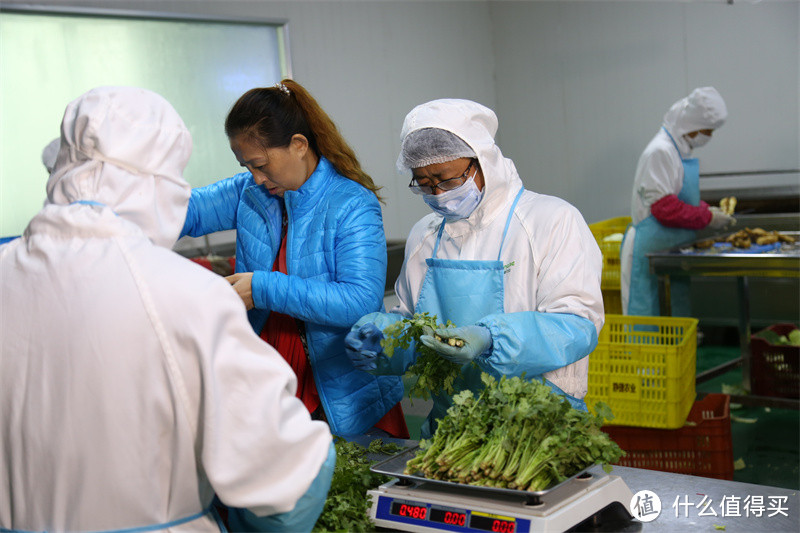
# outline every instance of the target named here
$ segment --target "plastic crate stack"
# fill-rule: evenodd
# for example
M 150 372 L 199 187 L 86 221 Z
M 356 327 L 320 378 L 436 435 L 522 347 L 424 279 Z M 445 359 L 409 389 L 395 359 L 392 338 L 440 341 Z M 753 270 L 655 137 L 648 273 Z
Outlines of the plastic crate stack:
M 800 399 L 800 346 L 789 344 L 773 343 L 763 337 L 766 332 L 773 333 L 772 337 L 783 337 L 788 343 L 788 336 L 798 329 L 796 325 L 788 323 L 780 323 L 771 326 L 751 336 L 751 390 L 754 395 Z
M 608 404 L 615 417 L 603 428 L 627 453 L 617 465 L 726 479 L 733 479 L 733 459 L 728 395 L 710 394 L 695 402 L 697 318 L 627 316 L 608 314 L 597 347 L 589 356 L 589 374 L 588 391 L 585 401 L 591 410 L 598 400 Z
M 631 220 L 630 215 L 606 220 L 588 225 L 599 246 L 603 256 L 603 268 L 601 282 L 601 286 L 606 314 L 622 314 L 620 290 L 620 251 L 622 236 Z

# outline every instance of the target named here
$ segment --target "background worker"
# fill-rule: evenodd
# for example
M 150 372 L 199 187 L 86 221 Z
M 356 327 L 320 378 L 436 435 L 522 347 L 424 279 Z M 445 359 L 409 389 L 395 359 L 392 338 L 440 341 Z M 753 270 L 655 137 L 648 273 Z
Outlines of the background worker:
M 456 390 L 482 388 L 480 374 L 518 376 L 524 373 L 529 379 L 545 378 L 552 389 L 565 396 L 574 407 L 586 410 L 582 399 L 587 392 L 588 354 L 594 349 L 603 320 L 603 306 L 600 286 L 601 254 L 594 238 L 578 210 L 561 199 L 525 190 L 512 160 L 504 158 L 494 139 L 498 124 L 494 111 L 469 100 L 446 99 L 432 101 L 414 108 L 404 120 L 398 168 L 413 175 L 409 186 L 433 211 L 414 225 L 406 244 L 404 261 L 395 288 L 400 304 L 390 313 L 372 313 L 362 318 L 352 329 L 346 341 L 354 365 L 368 372 L 402 374 L 417 358 L 414 342 L 407 350 L 396 348 L 390 360 L 379 346 L 385 328 L 401 319 L 423 311 L 437 316 L 437 323 L 453 322 L 456 327 L 436 331 L 443 337 L 459 337 L 466 343 L 458 349 L 425 334 L 420 340 L 445 358 L 463 365 L 460 379 L 455 384 Z M 434 395 L 432 409 L 422 429 L 423 438 L 432 435 L 436 420 L 444 415 L 452 400 L 444 393 Z
M 626 232 L 621 249 L 621 294 L 623 313 L 629 315 L 660 316 L 656 276 L 650 274 L 646 253 L 671 248 L 694 240 L 698 229 L 708 228 L 721 230 L 735 223 L 735 219 L 717 207 L 711 207 L 700 199 L 698 159 L 690 157 L 694 149 L 704 146 L 711 138 L 714 131 L 723 125 L 727 117 L 726 104 L 714 87 L 701 87 L 692 91 L 690 95 L 675 102 L 665 115 L 662 126 L 640 156 L 635 175 L 631 206 L 632 224 Z M 690 316 L 688 281 L 673 279 L 671 285 L 672 316 Z
M 47 201 L 19 238 L 0 247 L 0 436 L 0 531 L 108 531 L 121 530 L 220 531 L 210 506 L 215 494 L 226 504 L 242 508 L 258 527 L 278 531 L 310 530 L 323 509 L 336 457 L 327 425 L 312 420 L 295 394 L 296 378 L 284 360 L 252 332 L 239 298 L 226 281 L 171 251 L 185 218 L 191 188 L 182 176 L 193 146 L 189 132 L 171 105 L 154 92 L 130 87 L 100 87 L 86 93 L 67 105 L 61 128 L 60 152 L 47 184 Z
M 247 171 L 193 191 L 183 233 L 195 237 L 222 230 L 237 229 L 236 273 L 228 278 L 244 302 L 253 329 L 288 361 L 297 375 L 300 385 L 297 394 L 315 418 L 327 421 L 335 435 L 354 436 L 369 432 L 407 439 L 408 432 L 400 404 L 404 384 L 398 376 L 375 377 L 355 370 L 344 351 L 344 338 L 352 325 L 363 315 L 382 308 L 385 289 L 387 254 L 378 190 L 326 113 L 306 90 L 294 80 L 284 80 L 274 87 L 253 89 L 244 94 L 231 108 L 224 126 L 236 159 Z

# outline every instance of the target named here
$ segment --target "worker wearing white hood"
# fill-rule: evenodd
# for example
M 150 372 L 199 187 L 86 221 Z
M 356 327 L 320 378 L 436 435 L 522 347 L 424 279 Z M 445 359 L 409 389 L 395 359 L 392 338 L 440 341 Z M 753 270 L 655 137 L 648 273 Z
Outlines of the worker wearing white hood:
M 512 161 L 504 158 L 494 139 L 498 124 L 494 111 L 468 100 L 443 99 L 417 106 L 407 115 L 401 132 L 402 146 L 397 166 L 412 173 L 411 187 L 434 211 L 415 224 L 405 246 L 405 258 L 395 289 L 401 304 L 390 313 L 375 313 L 362 317 L 345 340 L 354 366 L 370 372 L 402 374 L 416 359 L 414 342 L 405 350 L 397 346 L 390 360 L 379 347 L 384 328 L 414 313 L 430 312 L 441 324 L 451 321 L 456 327 L 436 332 L 443 337 L 457 337 L 466 341 L 463 347 L 452 347 L 424 334 L 420 340 L 443 357 L 463 365 L 456 389 L 481 389 L 480 373 L 485 371 L 497 377 L 526 375 L 529 380 L 544 377 L 555 391 L 565 395 L 574 407 L 585 410 L 583 399 L 587 391 L 588 355 L 595 347 L 604 320 L 601 288 L 601 251 L 578 210 L 561 199 L 526 190 Z M 451 397 L 438 393 L 421 435 L 430 436 L 451 403 Z
M 227 281 L 171 251 L 185 219 L 191 189 L 181 175 L 191 153 L 191 136 L 176 112 L 161 96 L 139 88 L 105 87 L 91 90 L 68 105 L 62 123 L 60 150 L 49 180 L 45 205 L 27 226 L 22 237 L 0 247 L 0 332 L 0 487 L 0 531 L 220 530 L 209 508 L 216 493 L 223 502 L 264 518 L 264 526 L 293 531 L 311 528 L 323 506 L 335 459 L 329 430 L 323 422 L 312 422 L 302 403 L 294 397 L 296 378 L 285 360 L 253 333 L 241 302 Z
M 621 252 L 621 293 L 623 312 L 628 315 L 656 316 L 660 314 L 656 277 L 650 273 L 646 253 L 670 248 L 695 240 L 697 230 L 704 228 L 723 229 L 735 223 L 734 219 L 717 207 L 710 207 L 700 199 L 698 159 L 690 157 L 694 148 L 699 148 L 709 141 L 714 131 L 723 125 L 727 117 L 726 105 L 718 91 L 712 87 L 702 87 L 696 89 L 688 96 L 674 103 L 664 117 L 662 126 L 641 155 L 637 167 L 631 204 L 632 224 L 626 233 Z M 672 316 L 690 316 L 688 282 L 674 279 L 671 284 Z
M 42 162 L 49 174 L 53 171 L 60 146 L 60 138 L 55 138 L 48 143 L 44 148 L 41 155 Z

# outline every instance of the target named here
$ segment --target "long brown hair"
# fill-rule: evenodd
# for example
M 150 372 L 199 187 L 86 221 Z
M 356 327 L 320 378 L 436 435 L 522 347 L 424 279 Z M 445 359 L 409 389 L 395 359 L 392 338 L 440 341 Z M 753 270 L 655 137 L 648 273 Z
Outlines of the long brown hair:
M 376 186 L 371 177 L 362 169 L 353 149 L 347 144 L 334 123 L 305 88 L 291 79 L 283 79 L 281 83 L 273 87 L 251 89 L 241 96 L 231 109 L 225 121 L 225 131 L 229 139 L 241 134 L 247 135 L 265 147 L 285 147 L 289 145 L 293 135 L 302 134 L 308 139 L 310 147 L 317 155 L 321 155 L 328 159 L 340 174 L 360 184 L 374 193 L 379 200 L 384 202 L 378 192 L 381 188 Z

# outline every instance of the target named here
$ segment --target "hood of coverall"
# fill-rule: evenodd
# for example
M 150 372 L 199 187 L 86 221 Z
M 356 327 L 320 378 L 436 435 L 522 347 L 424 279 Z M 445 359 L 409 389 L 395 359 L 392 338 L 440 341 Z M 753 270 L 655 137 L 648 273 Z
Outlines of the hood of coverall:
M 475 211 L 466 219 L 447 224 L 449 228 L 455 228 L 465 223 L 475 226 L 481 226 L 492 221 L 520 190 L 522 183 L 513 162 L 505 158 L 494 140 L 498 127 L 497 117 L 491 109 L 472 101 L 459 99 L 440 99 L 416 106 L 406 117 L 401 130 L 401 144 L 411 132 L 425 128 L 439 128 L 455 134 L 468 144 L 476 154 L 484 177 L 484 196 Z M 398 167 L 402 167 L 402 153 L 397 162 Z
M 715 130 L 723 125 L 727 117 L 727 109 L 724 101 L 718 91 L 713 87 L 702 87 L 694 90 L 687 96 L 674 103 L 664 117 L 663 122 L 665 127 L 676 139 L 690 132 L 706 129 Z
M 47 200 L 45 204 L 67 205 L 79 201 L 97 202 L 110 208 L 120 217 L 135 224 L 157 245 L 169 248 L 177 241 L 185 219 L 192 187 L 182 177 L 192 149 L 191 135 L 176 111 L 163 97 L 148 90 L 130 87 L 100 87 L 89 91 L 70 103 L 66 108 L 61 127 L 61 143 L 54 169 L 47 183 Z

